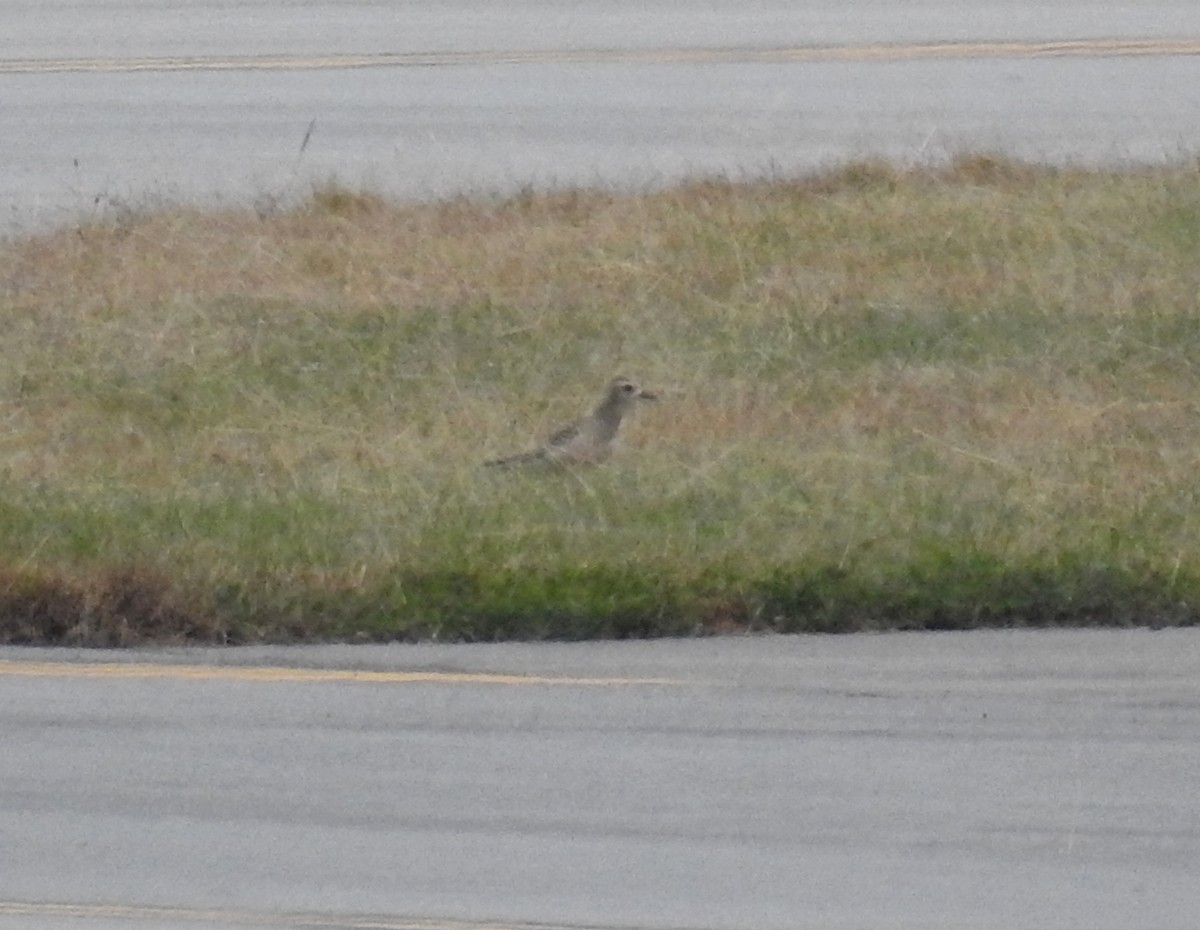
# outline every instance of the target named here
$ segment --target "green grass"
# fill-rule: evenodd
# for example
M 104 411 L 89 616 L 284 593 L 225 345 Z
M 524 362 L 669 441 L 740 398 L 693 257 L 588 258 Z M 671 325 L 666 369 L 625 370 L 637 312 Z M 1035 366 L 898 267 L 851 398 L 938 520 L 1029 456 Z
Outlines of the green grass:
M 1200 459 L 1200 172 L 1194 164 L 1123 172 L 1052 169 L 974 155 L 944 168 L 903 171 L 868 162 L 810 178 L 739 184 L 708 180 L 645 195 L 575 191 L 408 206 L 329 186 L 297 208 L 270 214 L 159 209 L 7 242 L 0 249 L 0 641 L 94 643 L 420 638 L 481 639 L 1057 624 L 1194 624 L 1200 599 L 1200 534 L 1195 477 Z M 627 426 L 626 452 L 604 467 L 577 473 L 491 473 L 480 462 L 524 447 L 587 407 L 614 373 L 630 374 L 664 395 Z

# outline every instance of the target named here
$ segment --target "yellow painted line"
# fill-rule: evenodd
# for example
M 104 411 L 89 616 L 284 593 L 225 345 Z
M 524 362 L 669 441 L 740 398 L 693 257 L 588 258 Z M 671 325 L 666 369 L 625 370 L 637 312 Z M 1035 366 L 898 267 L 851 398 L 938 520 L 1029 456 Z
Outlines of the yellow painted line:
M 629 50 L 623 49 L 515 51 L 509 52 L 425 52 L 368 54 L 205 56 L 174 57 L 17 59 L 0 60 L 0 73 L 21 74 L 68 72 L 206 71 L 239 70 L 310 70 L 359 68 L 611 63 L 636 64 L 687 64 L 820 62 L 825 61 L 901 61 L 922 59 L 1200 55 L 1200 37 L 1171 39 L 1123 39 L 970 41 L 763 48 L 750 47 Z
M 11 661 L 0 661 L 0 676 L 125 679 L 221 680 L 281 682 L 429 683 L 584 686 L 661 685 L 681 685 L 679 680 L 653 678 L 541 676 L 488 673 L 417 671 L 379 671 L 258 666 L 217 666 L 159 663 L 63 662 Z
M 0 901 L 0 917 L 51 918 L 140 921 L 176 924 L 220 924 L 251 927 L 318 928 L 325 930 L 604 930 L 606 928 L 505 922 L 478 922 L 363 915 L 363 916 L 304 913 L 279 914 L 240 909 L 169 907 L 125 905 L 97 905 Z

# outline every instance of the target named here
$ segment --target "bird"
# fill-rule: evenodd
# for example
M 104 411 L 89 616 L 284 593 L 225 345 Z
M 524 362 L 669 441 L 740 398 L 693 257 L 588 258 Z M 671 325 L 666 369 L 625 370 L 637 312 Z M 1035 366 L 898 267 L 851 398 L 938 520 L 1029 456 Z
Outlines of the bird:
M 578 465 L 603 463 L 611 456 L 615 440 L 623 418 L 641 401 L 657 401 L 657 395 L 644 389 L 627 377 L 616 377 L 610 383 L 603 398 L 590 414 L 553 433 L 538 450 L 484 462 L 487 467 L 508 467 L 538 464 Z

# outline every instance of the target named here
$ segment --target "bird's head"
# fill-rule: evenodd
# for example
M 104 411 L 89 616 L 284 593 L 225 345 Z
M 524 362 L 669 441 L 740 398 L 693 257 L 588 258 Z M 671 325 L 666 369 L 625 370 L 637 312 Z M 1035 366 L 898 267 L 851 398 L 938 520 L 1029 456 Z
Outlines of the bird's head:
M 642 388 L 638 384 L 626 377 L 617 377 L 611 382 L 608 395 L 609 402 L 614 403 L 623 408 L 627 408 L 641 400 L 653 401 L 658 399 L 657 395 Z

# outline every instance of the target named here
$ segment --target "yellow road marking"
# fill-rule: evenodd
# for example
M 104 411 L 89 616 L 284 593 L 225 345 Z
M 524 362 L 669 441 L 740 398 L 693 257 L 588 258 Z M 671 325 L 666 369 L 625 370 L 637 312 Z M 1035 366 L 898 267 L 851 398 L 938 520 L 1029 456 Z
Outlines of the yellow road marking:
M 324 930 L 604 930 L 604 928 L 503 922 L 478 922 L 447 920 L 318 914 L 308 913 L 277 914 L 239 909 L 138 906 L 134 905 L 100 905 L 16 902 L 0 901 L 0 917 L 73 918 L 104 920 L 129 920 L 203 924 L 229 924 L 254 927 L 317 928 Z
M 605 686 L 638 685 L 674 685 L 682 683 L 677 680 L 654 678 L 545 676 L 487 673 L 419 671 L 381 671 L 260 666 L 216 666 L 159 663 L 49 662 L 0 660 L 0 676 L 131 679 L 161 678 L 183 680 L 218 680 L 290 682 L 435 683 L 452 683 L 514 685 Z
M 759 63 L 841 61 L 895 61 L 958 58 L 1059 57 L 1200 55 L 1200 38 L 1158 39 L 1113 38 L 1053 41 L 956 41 L 900 44 L 879 43 L 836 46 L 804 46 L 773 48 L 619 49 L 488 52 L 425 52 L 368 54 L 205 56 L 125 58 L 0 59 L 0 73 L 266 70 L 308 70 L 386 67 L 411 67 L 589 63 L 662 64 L 691 63 Z

